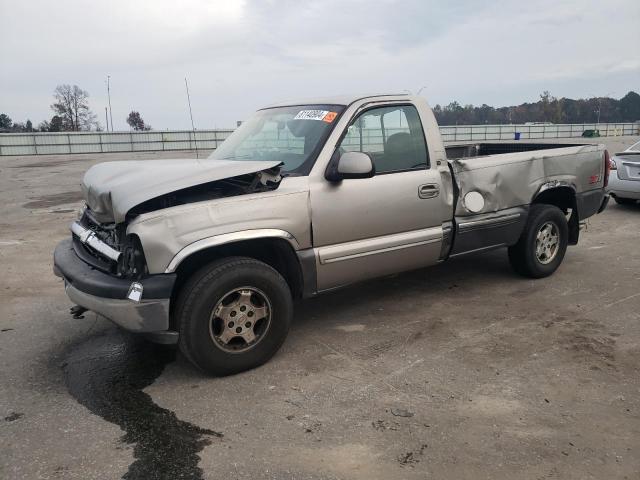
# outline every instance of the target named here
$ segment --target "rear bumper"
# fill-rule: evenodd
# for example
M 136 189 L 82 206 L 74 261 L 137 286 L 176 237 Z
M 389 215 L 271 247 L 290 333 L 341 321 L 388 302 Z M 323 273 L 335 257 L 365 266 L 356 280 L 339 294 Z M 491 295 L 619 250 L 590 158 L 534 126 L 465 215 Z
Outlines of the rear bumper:
M 127 298 L 133 280 L 115 277 L 97 270 L 93 268 L 78 257 L 74 249 L 70 238 L 59 243 L 54 252 L 54 273 L 65 280 L 65 290 L 71 301 L 108 319 L 125 329 L 134 332 L 162 332 L 168 330 L 170 298 L 176 278 L 176 274 L 153 275 L 137 281 L 144 289 L 139 303 Z
M 582 221 L 594 215 L 603 211 L 606 206 L 609 199 L 607 194 L 603 188 L 596 189 L 579 193 L 576 196 L 577 207 L 579 219 L 577 220 Z
M 614 196 L 619 198 L 640 199 L 640 181 L 636 180 L 623 180 L 618 177 L 616 170 L 612 170 L 609 179 L 608 191 Z

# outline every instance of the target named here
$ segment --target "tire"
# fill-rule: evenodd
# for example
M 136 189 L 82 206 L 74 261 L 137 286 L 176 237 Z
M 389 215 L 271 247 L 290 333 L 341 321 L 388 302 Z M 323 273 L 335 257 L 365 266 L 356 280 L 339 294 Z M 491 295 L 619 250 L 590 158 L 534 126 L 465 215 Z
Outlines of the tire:
M 557 206 L 542 204 L 533 204 L 530 208 L 526 226 L 517 243 L 508 249 L 508 255 L 511 266 L 518 274 L 532 278 L 542 278 L 551 275 L 561 264 L 565 254 L 568 243 L 568 224 L 564 214 Z M 538 251 L 539 244 L 537 238 L 540 233 L 541 237 L 542 247 L 551 245 L 556 238 L 555 247 L 543 248 Z
M 616 197 L 618 196 L 613 196 L 614 200 L 617 204 L 624 205 L 631 205 L 636 203 L 636 201 L 635 199 Z
M 264 364 L 275 354 L 284 342 L 292 321 L 293 303 L 290 289 L 283 277 L 274 269 L 265 263 L 247 257 L 231 257 L 211 263 L 195 273 L 185 284 L 178 297 L 175 312 L 179 333 L 179 348 L 188 360 L 205 373 L 222 376 L 238 373 Z M 248 342 L 244 336 L 250 336 L 249 330 L 253 331 L 256 340 Z M 244 330 L 242 335 L 236 335 L 236 331 Z M 267 311 L 267 316 L 260 317 Z

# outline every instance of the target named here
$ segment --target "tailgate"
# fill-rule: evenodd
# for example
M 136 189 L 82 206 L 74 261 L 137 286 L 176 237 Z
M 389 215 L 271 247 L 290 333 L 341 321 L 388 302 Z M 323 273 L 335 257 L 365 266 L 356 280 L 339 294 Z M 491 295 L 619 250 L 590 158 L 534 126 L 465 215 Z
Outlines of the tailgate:
M 640 181 L 640 152 L 625 152 L 616 154 L 614 159 L 616 163 L 618 171 L 618 178 L 625 180 L 633 180 Z

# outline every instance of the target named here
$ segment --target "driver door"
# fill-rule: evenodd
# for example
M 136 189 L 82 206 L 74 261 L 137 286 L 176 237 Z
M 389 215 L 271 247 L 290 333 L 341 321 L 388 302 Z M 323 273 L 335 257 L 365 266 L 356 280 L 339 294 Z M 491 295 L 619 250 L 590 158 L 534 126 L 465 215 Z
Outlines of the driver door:
M 423 129 L 417 110 L 413 105 L 395 105 L 367 109 L 352 120 L 338 147 L 340 153 L 347 151 L 366 152 L 373 160 L 376 172 L 372 178 L 345 179 L 339 182 L 317 181 L 311 185 L 311 204 L 314 247 L 318 279 L 318 290 L 326 290 L 357 281 L 434 264 L 439 261 L 443 232 L 441 221 L 443 204 L 440 195 L 440 173 L 430 165 Z

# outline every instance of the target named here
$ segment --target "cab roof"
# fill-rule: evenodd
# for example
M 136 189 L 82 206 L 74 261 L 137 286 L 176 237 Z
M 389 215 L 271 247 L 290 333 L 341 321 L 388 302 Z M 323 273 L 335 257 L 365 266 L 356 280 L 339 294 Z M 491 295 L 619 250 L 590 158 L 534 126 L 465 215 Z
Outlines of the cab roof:
M 410 97 L 410 94 L 406 93 L 390 93 L 388 94 L 378 94 L 356 95 L 345 95 L 326 97 L 289 100 L 275 103 L 262 108 L 262 109 L 278 107 L 305 105 L 336 105 L 347 106 L 353 103 L 361 100 L 386 98 L 391 99 L 406 99 Z

